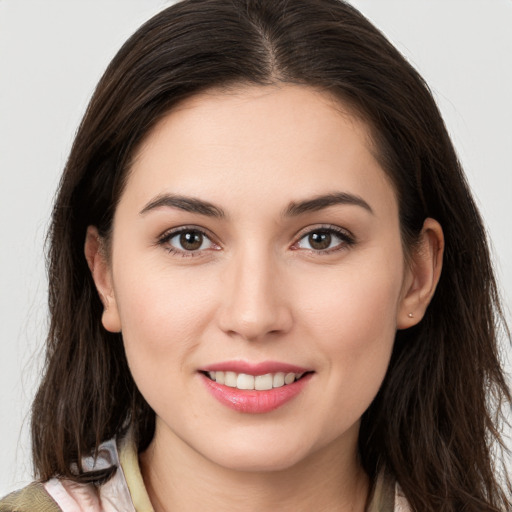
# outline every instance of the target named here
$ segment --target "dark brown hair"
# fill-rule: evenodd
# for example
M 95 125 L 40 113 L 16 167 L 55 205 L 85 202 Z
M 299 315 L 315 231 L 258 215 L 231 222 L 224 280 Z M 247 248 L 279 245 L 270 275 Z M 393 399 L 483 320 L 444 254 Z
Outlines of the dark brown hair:
M 384 466 L 395 476 L 415 511 L 510 511 L 509 481 L 500 487 L 492 449 L 504 449 L 499 432 L 500 406 L 511 399 L 501 368 L 497 341 L 501 333 L 509 340 L 500 307 L 486 240 L 486 234 L 438 109 L 423 79 L 373 25 L 348 4 L 338 0 L 186 0 L 164 10 L 141 27 L 120 49 L 99 83 L 76 136 L 55 203 L 49 239 L 49 305 L 51 317 L 45 373 L 33 406 L 32 427 L 34 464 L 42 480 L 58 475 L 85 481 L 108 477 L 108 471 L 94 475 L 70 469 L 105 440 L 123 433 L 131 424 L 141 451 L 149 445 L 154 431 L 154 414 L 136 388 L 128 368 L 121 336 L 104 331 L 101 324 L 102 307 L 83 254 L 86 227 L 94 224 L 108 241 L 114 212 L 135 150 L 159 120 L 182 100 L 207 89 L 244 84 L 301 84 L 326 91 L 354 109 L 371 128 L 381 164 L 397 190 L 404 247 L 412 247 L 426 217 L 436 218 L 443 227 L 446 241 L 444 267 L 438 288 L 424 319 L 414 328 L 398 332 L 389 369 L 381 389 L 362 419 L 359 445 L 362 464 L 371 478 Z

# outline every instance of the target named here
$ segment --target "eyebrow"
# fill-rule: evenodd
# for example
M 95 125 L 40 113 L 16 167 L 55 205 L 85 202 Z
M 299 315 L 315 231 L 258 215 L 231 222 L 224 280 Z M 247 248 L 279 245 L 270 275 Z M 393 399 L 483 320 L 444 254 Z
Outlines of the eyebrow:
M 163 207 L 177 208 L 181 210 L 206 216 L 221 219 L 226 218 L 226 213 L 219 207 L 209 202 L 192 197 L 169 194 L 161 194 L 147 203 L 139 213 L 143 215 L 155 209 Z M 361 207 L 373 214 L 374 213 L 369 204 L 360 197 L 346 192 L 338 192 L 319 196 L 309 199 L 297 202 L 291 202 L 283 213 L 283 217 L 294 217 L 309 212 L 318 211 L 334 205 L 353 205 Z
M 374 214 L 372 209 L 368 203 L 360 197 L 346 192 L 337 192 L 319 196 L 299 202 L 293 202 L 284 210 L 284 216 L 291 217 L 297 216 L 307 212 L 318 211 L 334 205 L 353 205 L 361 207 L 368 211 L 369 213 Z
M 206 201 L 191 197 L 169 194 L 161 194 L 146 204 L 140 212 L 141 215 L 145 214 L 152 210 L 163 207 L 176 208 L 185 211 L 216 218 L 222 218 L 226 217 L 225 212 L 220 208 Z

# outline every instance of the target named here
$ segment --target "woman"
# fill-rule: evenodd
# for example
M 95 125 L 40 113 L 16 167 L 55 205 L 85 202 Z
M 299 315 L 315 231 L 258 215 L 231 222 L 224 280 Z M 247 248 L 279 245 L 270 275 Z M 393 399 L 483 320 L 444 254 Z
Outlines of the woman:
M 50 510 L 211 510 L 283 508 L 297 510 L 506 510 L 511 503 L 494 472 L 490 445 L 500 439 L 489 400 L 510 400 L 495 346 L 501 318 L 483 227 L 435 104 L 420 77 L 374 27 L 351 7 L 337 0 L 273 1 L 189 0 L 167 9 L 145 24 L 119 51 L 99 84 L 74 143 L 55 206 L 50 248 L 50 329 L 46 372 L 33 408 L 33 458 L 41 482 L 3 500 L 0 510 L 34 509 L 37 500 Z

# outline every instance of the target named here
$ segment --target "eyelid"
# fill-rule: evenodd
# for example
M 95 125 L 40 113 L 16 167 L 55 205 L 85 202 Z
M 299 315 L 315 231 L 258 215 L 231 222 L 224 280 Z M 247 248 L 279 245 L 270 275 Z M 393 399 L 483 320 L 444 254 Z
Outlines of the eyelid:
M 308 251 L 316 255 L 332 253 L 350 247 L 356 243 L 356 237 L 348 230 L 339 226 L 330 224 L 319 224 L 301 229 L 295 236 L 295 242 L 289 247 L 293 250 L 301 250 Z M 157 237 L 156 245 L 165 246 L 169 252 L 183 256 L 198 256 L 206 251 L 222 249 L 220 243 L 216 241 L 216 237 L 205 228 L 195 225 L 184 225 L 178 227 L 170 228 Z M 212 248 L 189 251 L 172 246 L 168 242 L 174 237 L 188 231 L 196 231 L 209 240 L 214 247 Z M 301 248 L 297 246 L 302 239 L 316 232 L 320 231 L 329 232 L 339 238 L 342 242 L 334 247 L 325 249 L 313 249 Z
M 314 254 L 325 254 L 339 251 L 348 248 L 356 243 L 356 237 L 348 230 L 339 226 L 328 224 L 322 224 L 314 226 L 309 226 L 301 230 L 295 237 L 295 241 L 290 248 L 293 250 L 301 250 L 308 251 Z M 325 249 L 310 249 L 297 247 L 298 243 L 307 236 L 319 231 L 329 232 L 338 237 L 343 242 L 334 247 Z
M 165 245 L 174 237 L 188 231 L 195 231 L 201 233 L 201 235 L 208 239 L 213 246 L 213 250 L 220 250 L 220 244 L 216 241 L 214 236 L 205 228 L 195 225 L 184 225 L 178 227 L 170 228 L 157 237 L 156 245 L 166 246 L 166 250 L 172 253 L 190 257 L 197 256 L 206 251 L 211 250 L 211 248 L 205 249 L 200 249 L 193 251 L 186 251 L 170 245 Z

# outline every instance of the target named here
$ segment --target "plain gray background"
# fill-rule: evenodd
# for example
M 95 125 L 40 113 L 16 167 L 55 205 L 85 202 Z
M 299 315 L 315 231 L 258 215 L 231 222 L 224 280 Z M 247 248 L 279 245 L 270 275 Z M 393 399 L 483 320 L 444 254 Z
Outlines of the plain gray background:
M 31 470 L 28 435 L 29 409 L 41 366 L 41 351 L 46 331 L 46 289 L 43 246 L 54 193 L 77 126 L 95 85 L 109 61 L 127 37 L 145 20 L 171 2 L 160 0 L 0 0 L 0 396 L 0 496 L 30 480 Z M 361 9 L 392 41 L 419 70 L 433 90 L 466 171 L 492 238 L 497 272 L 509 318 L 512 294 L 512 220 L 512 0 L 353 0 L 353 4 Z

